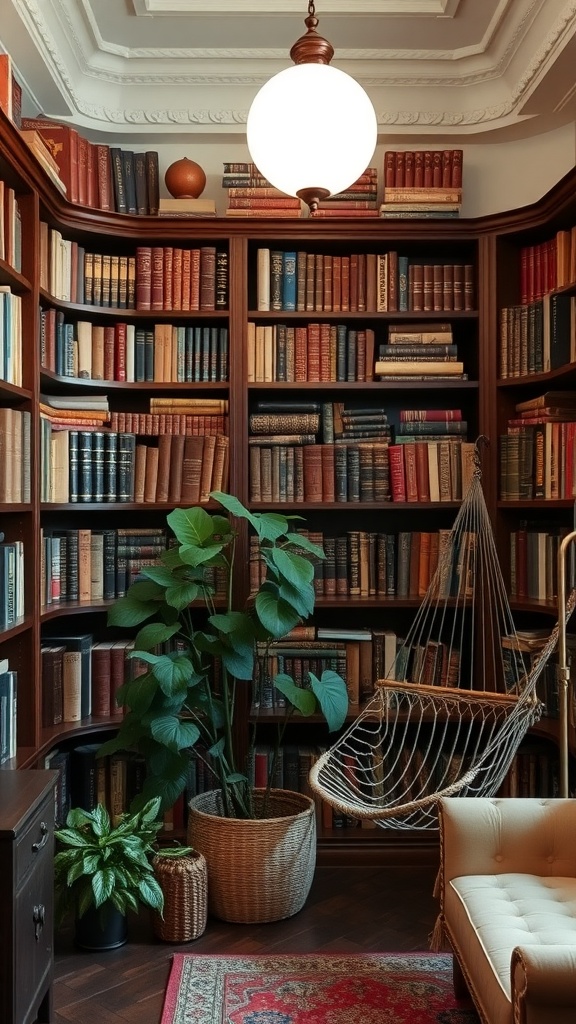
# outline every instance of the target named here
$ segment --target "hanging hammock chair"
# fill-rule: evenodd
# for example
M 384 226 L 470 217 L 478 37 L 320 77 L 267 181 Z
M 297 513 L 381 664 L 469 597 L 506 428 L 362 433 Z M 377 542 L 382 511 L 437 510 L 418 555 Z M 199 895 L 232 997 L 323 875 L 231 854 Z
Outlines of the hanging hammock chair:
M 344 815 L 373 821 L 380 827 L 438 829 L 436 807 L 440 796 L 488 796 L 496 794 L 528 729 L 541 717 L 544 707 L 536 690 L 547 661 L 557 644 L 559 626 L 555 627 L 527 670 L 508 601 L 483 493 L 477 442 L 473 478 L 438 559 L 438 565 L 414 621 L 384 679 L 377 681 L 375 694 L 336 743 L 318 758 L 309 776 L 312 790 Z M 576 591 L 572 591 L 567 604 L 567 618 L 575 606 Z

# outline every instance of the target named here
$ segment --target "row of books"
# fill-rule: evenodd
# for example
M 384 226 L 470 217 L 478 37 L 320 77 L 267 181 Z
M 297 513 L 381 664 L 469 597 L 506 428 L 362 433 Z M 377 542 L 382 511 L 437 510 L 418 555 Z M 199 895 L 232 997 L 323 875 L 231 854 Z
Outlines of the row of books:
M 122 751 L 103 757 L 98 757 L 100 743 L 92 743 L 68 747 L 56 747 L 44 756 L 44 767 L 57 772 L 55 792 L 55 822 L 57 827 L 62 827 L 71 808 L 81 807 L 92 811 L 98 803 L 106 807 L 114 824 L 118 824 L 121 815 L 128 810 L 133 799 L 141 791 L 145 772 L 143 759 L 136 754 Z
M 83 379 L 128 382 L 216 382 L 228 380 L 228 326 L 199 325 L 193 327 L 161 323 L 148 329 L 124 322 L 107 325 L 95 324 L 88 321 L 67 322 L 63 312 L 52 308 L 41 311 L 40 328 L 41 363 L 43 367 L 60 375 Z
M 548 294 L 539 299 L 527 304 L 505 307 L 500 310 L 499 338 L 500 342 L 500 361 L 499 370 L 501 379 L 523 377 L 532 373 L 549 372 L 576 360 L 576 297 L 563 294 Z
M 556 798 L 560 796 L 560 766 L 557 752 L 549 745 L 527 743 L 522 746 L 513 757 L 510 767 L 498 792 L 498 797 L 509 798 Z
M 563 538 L 569 532 L 568 528 L 560 527 L 550 524 L 535 524 L 522 519 L 518 529 L 510 532 L 510 594 L 512 598 L 519 599 L 526 598 L 539 601 L 551 601 L 557 598 L 558 579 L 557 574 L 558 551 Z M 574 566 L 570 562 L 567 582 L 571 587 L 575 585 L 575 575 Z
M 215 413 L 207 412 L 191 413 L 172 411 L 165 412 L 141 413 L 133 412 L 112 412 L 110 416 L 110 428 L 115 431 L 133 433 L 146 436 L 177 435 L 229 435 L 228 417 L 227 413 Z
M 42 222 L 40 240 L 40 283 L 42 288 L 58 300 L 99 307 L 159 311 L 211 311 L 228 309 L 228 251 L 211 245 L 188 249 L 166 246 L 138 246 L 135 255 L 120 256 L 97 252 L 88 252 L 75 241 L 64 238 L 61 232 Z
M 25 605 L 24 590 L 24 545 L 21 540 L 5 541 L 4 534 L 0 532 L 0 627 L 5 628 L 12 625 L 24 616 Z
M 0 661 L 0 765 L 16 757 L 17 745 L 17 710 L 18 688 L 18 675 L 16 671 L 10 669 L 8 659 L 3 657 Z
M 26 503 L 31 501 L 31 471 L 30 460 L 31 414 L 28 410 L 15 409 L 4 405 L 0 410 L 0 503 Z
M 225 489 L 227 485 L 229 441 L 226 435 L 194 435 L 160 434 L 157 446 L 138 444 L 136 434 L 112 431 L 58 429 L 52 432 L 49 420 L 41 419 L 41 501 L 55 504 L 117 502 L 156 503 L 165 501 L 182 502 L 208 502 L 210 490 Z
M 135 152 L 101 143 L 92 143 L 69 124 L 62 124 L 43 117 L 35 118 L 22 118 L 21 125 L 24 134 L 31 131 L 37 132 L 44 141 L 57 166 L 68 200 L 72 203 L 102 210 L 139 215 L 154 215 L 158 213 L 159 201 L 159 176 L 158 155 L 156 151 Z
M 167 545 L 166 531 L 161 528 L 76 529 L 58 530 L 41 528 L 41 605 L 45 607 L 68 601 L 96 603 L 122 597 L 146 560 L 146 564 L 156 564 Z
M 508 433 L 500 436 L 500 495 L 503 500 L 530 500 L 535 498 L 554 499 L 572 498 L 576 496 L 576 474 L 575 470 L 576 450 L 576 410 L 565 412 L 563 421 L 541 419 L 540 423 L 508 427 Z
M 460 438 L 431 441 L 420 439 L 410 443 L 364 442 L 341 444 L 294 443 L 288 436 L 282 441 L 267 442 L 261 438 L 249 447 L 250 501 L 256 502 L 386 502 L 404 503 L 419 502 L 454 502 L 462 499 L 474 470 L 474 444 Z
M 43 727 L 47 728 L 65 722 L 75 722 L 93 718 L 106 718 L 121 714 L 116 698 L 117 691 L 125 680 L 147 670 L 145 664 L 129 656 L 134 647 L 134 640 L 95 642 L 92 633 L 77 633 L 66 635 L 53 635 L 43 638 L 41 651 L 42 667 L 42 709 Z
M 462 190 L 463 154 L 462 149 L 445 149 L 443 150 L 386 150 L 384 154 L 383 170 L 384 174 L 384 196 L 390 195 L 390 190 L 429 189 Z
M 22 227 L 20 206 L 15 190 L 5 183 L 3 179 L 0 179 L 0 258 L 6 262 L 15 270 L 20 273 L 22 269 Z
M 559 229 L 553 237 L 542 242 L 520 247 L 520 301 L 524 306 L 540 299 L 546 294 L 576 281 L 576 225 L 570 229 Z
M 395 533 L 382 533 L 358 530 L 352 530 L 343 535 L 331 536 L 319 531 L 304 531 L 310 540 L 323 548 L 326 557 L 315 562 L 314 588 L 317 597 L 343 596 L 358 597 L 378 596 L 399 598 L 424 597 L 448 541 L 449 530 L 429 531 L 399 531 Z M 253 542 L 250 558 L 251 590 L 255 592 L 264 570 Z
M 472 264 L 445 261 L 442 257 L 433 258 L 404 256 L 395 251 L 380 253 L 355 253 L 340 256 L 330 253 L 289 252 L 262 247 L 256 251 L 256 307 L 258 311 L 346 312 L 445 311 L 468 311 L 474 309 L 475 297 L 474 269 Z

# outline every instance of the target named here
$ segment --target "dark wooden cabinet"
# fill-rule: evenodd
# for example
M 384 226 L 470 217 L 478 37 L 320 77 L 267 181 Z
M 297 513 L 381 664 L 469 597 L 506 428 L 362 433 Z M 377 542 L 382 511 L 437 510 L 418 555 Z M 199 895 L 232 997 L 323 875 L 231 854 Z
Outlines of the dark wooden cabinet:
M 56 773 L 51 771 L 6 771 L 0 772 L 0 903 L 2 907 L 0 918 L 0 1018 L 4 1024 L 31 1024 L 35 1021 L 45 1024 L 51 1020 L 51 996 L 53 969 L 53 911 L 54 789 Z

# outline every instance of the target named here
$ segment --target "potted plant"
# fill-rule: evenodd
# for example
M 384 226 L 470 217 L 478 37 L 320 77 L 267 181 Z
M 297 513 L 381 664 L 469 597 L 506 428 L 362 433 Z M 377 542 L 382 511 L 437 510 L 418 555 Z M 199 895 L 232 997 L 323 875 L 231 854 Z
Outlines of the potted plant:
M 127 910 L 137 911 L 141 903 L 162 914 L 164 900 L 162 890 L 155 876 L 150 857 L 155 853 L 153 842 L 163 823 L 159 817 L 160 801 L 157 797 L 134 814 L 123 814 L 116 825 L 112 824 L 108 811 L 100 803 L 90 812 L 77 807 L 69 811 L 65 827 L 55 832 L 59 848 L 54 860 L 56 907 L 56 922 L 60 923 L 71 909 L 76 913 L 76 944 L 85 949 L 111 949 L 124 944 L 127 936 Z
M 131 656 L 144 660 L 149 670 L 124 684 L 118 696 L 126 711 L 117 735 L 102 748 L 107 754 L 119 749 L 137 750 L 146 758 L 146 775 L 141 801 L 160 795 L 164 808 L 172 805 L 186 785 L 191 747 L 206 749 L 208 766 L 214 776 L 214 793 L 202 795 L 200 813 L 232 823 L 244 821 L 261 830 L 263 822 L 307 814 L 305 833 L 296 843 L 315 861 L 314 805 L 304 794 L 285 793 L 286 813 L 273 789 L 275 758 L 270 759 L 266 788 L 256 793 L 252 788 L 249 766 L 256 740 L 256 726 L 252 726 L 248 741 L 233 720 L 240 699 L 249 707 L 262 678 L 270 671 L 270 645 L 309 617 L 314 608 L 314 559 L 324 557 L 322 550 L 292 528 L 299 517 L 250 512 L 233 496 L 217 491 L 211 495 L 229 515 L 212 514 L 202 507 L 172 510 L 166 518 L 176 541 L 162 556 L 160 565 L 142 569 L 142 576 L 110 610 L 108 620 L 112 626 L 140 627 Z M 336 672 L 327 669 L 319 678 L 311 673 L 308 687 L 297 686 L 290 676 L 278 673 L 270 682 L 284 697 L 286 709 L 276 731 L 275 750 L 279 749 L 292 716 L 320 713 L 332 732 L 344 724 L 348 706 L 346 683 Z M 235 564 L 241 550 L 234 520 L 247 523 L 256 537 L 256 550 L 264 570 L 257 591 L 238 604 Z M 192 805 L 188 841 L 205 855 L 208 863 L 210 910 L 230 920 L 224 907 L 216 911 L 214 852 L 223 846 L 220 837 L 202 848 L 203 837 L 195 828 L 195 809 Z M 218 607 L 212 583 L 214 570 L 223 571 L 227 582 L 225 607 Z M 302 884 L 306 897 L 312 877 Z

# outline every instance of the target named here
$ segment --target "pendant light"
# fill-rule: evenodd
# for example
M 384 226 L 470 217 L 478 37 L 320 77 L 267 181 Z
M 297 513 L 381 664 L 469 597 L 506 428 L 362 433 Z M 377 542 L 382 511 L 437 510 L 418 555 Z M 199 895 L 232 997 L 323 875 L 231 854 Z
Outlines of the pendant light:
M 345 190 L 366 170 L 373 156 L 377 138 L 377 120 L 371 101 L 363 89 L 351 76 L 329 65 L 334 53 L 332 45 L 315 31 L 318 24 L 314 2 L 308 2 L 307 32 L 292 45 L 290 56 L 294 64 L 271 78 L 258 92 L 249 111 L 247 122 L 247 142 L 252 160 L 262 176 L 282 192 L 301 198 L 313 214 L 320 200 Z

